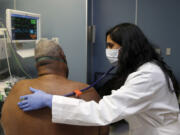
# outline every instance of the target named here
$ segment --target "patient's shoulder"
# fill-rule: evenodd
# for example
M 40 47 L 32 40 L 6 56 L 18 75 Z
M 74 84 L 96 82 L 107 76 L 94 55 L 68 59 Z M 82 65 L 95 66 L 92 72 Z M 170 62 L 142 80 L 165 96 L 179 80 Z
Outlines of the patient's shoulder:
M 15 93 L 13 92 L 17 93 L 20 93 L 24 91 L 28 91 L 26 90 L 30 87 L 28 86 L 31 86 L 33 79 L 23 79 L 25 80 L 21 80 L 17 82 L 16 82 L 12 88 L 10 93 Z
M 28 85 L 31 81 L 30 79 L 23 79 L 25 80 L 21 80 L 15 83 L 13 87 L 14 88 L 19 87 L 23 87 Z

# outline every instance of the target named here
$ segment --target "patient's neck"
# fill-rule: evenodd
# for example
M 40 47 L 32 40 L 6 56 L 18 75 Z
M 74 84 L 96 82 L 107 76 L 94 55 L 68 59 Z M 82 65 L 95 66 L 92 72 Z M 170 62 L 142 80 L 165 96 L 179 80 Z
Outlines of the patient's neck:
M 66 70 L 64 66 L 61 64 L 65 64 L 63 63 L 48 63 L 50 64 L 42 65 L 37 66 L 38 74 L 39 78 L 40 76 L 43 77 L 41 76 L 52 75 L 60 76 L 66 78 L 67 78 L 66 75 Z

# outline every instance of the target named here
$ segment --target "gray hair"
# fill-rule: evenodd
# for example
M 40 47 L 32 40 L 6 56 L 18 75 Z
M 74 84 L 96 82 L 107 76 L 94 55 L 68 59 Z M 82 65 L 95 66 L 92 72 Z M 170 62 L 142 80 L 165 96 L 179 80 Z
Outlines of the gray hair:
M 35 51 L 35 58 L 37 58 L 45 56 L 61 57 L 63 57 L 64 59 L 65 56 L 63 51 L 59 44 L 58 45 L 55 41 L 51 40 L 42 39 L 36 44 Z

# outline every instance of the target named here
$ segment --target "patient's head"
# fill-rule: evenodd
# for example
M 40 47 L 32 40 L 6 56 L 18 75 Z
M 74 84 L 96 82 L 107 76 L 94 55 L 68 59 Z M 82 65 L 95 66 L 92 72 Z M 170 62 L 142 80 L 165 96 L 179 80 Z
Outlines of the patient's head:
M 41 75 L 52 73 L 58 74 L 65 74 L 66 78 L 68 75 L 68 69 L 67 64 L 66 57 L 62 49 L 59 44 L 58 45 L 55 41 L 49 40 L 40 40 L 36 45 L 35 50 L 36 66 L 38 70 L 38 74 Z

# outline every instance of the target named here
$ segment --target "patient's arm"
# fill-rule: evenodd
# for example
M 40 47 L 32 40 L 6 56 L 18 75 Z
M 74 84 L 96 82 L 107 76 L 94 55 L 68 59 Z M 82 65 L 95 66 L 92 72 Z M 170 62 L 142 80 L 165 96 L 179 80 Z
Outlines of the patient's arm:
M 109 126 L 102 126 L 101 128 L 100 126 L 100 131 L 99 135 L 109 135 Z

